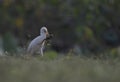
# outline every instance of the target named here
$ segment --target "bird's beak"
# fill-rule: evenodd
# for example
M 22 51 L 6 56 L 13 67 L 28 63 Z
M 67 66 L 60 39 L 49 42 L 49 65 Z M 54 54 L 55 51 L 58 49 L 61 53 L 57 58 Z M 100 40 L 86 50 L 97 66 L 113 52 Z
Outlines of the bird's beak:
M 49 37 L 49 33 L 47 32 L 46 31 L 46 36 Z

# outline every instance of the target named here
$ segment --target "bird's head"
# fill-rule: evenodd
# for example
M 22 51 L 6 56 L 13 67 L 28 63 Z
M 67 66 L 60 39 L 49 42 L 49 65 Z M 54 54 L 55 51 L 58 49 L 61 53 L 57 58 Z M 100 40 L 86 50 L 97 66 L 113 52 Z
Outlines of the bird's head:
M 41 35 L 45 35 L 46 36 L 46 40 L 51 40 L 49 39 L 53 38 L 53 34 L 49 33 L 46 27 L 42 27 L 40 30 Z
M 40 30 L 40 34 L 43 35 L 49 36 L 49 35 L 48 31 L 46 27 L 42 27 Z

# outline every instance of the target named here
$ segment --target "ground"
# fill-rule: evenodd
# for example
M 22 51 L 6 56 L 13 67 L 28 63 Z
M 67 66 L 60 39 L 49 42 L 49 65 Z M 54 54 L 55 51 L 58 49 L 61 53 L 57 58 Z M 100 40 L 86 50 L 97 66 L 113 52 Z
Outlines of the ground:
M 0 58 L 0 82 L 119 82 L 120 80 L 120 63 L 119 58 L 117 59 L 98 59 L 88 58 L 77 56 L 64 56 L 53 58 L 55 59 L 47 58 L 46 56 L 42 57 L 38 56 L 34 57 L 29 57 L 7 56 L 3 56 L 1 57 Z

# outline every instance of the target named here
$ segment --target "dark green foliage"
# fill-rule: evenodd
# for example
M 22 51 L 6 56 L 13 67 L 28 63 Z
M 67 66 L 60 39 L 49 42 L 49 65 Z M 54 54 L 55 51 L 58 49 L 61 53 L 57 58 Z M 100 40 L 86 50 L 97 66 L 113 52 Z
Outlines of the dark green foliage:
M 9 53 L 13 53 L 17 52 L 17 46 L 18 48 L 17 43 L 17 42 L 13 35 L 12 34 L 8 32 L 9 33 L 6 33 L 3 37 L 3 47 L 5 52 Z
M 1 35 L 5 35 L 8 31 L 17 37 L 18 41 L 18 43 L 23 47 L 29 42 L 27 41 L 32 39 L 36 36 L 39 35 L 39 30 L 42 26 L 46 26 L 50 32 L 54 34 L 54 37 L 51 42 L 51 48 L 59 52 L 65 52 L 63 53 L 69 52 L 69 50 L 73 48 L 76 44 L 80 47 L 82 47 L 83 52 L 89 52 L 96 53 L 103 52 L 107 49 L 112 49 L 110 48 L 118 47 L 120 43 L 120 34 L 119 29 L 120 31 L 120 25 L 119 20 L 120 22 L 120 15 L 119 17 L 120 11 L 120 4 L 119 6 L 120 1 L 118 0 L 33 0 L 1 0 L 0 5 L 0 33 Z M 10 46 L 12 47 L 12 43 Z

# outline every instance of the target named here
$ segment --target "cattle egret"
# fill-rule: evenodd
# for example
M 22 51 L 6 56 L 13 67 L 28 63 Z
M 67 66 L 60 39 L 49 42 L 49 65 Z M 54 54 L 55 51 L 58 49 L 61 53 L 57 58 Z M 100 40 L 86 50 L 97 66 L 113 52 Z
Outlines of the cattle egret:
M 40 35 L 36 37 L 36 38 L 31 41 L 28 47 L 27 52 L 28 53 L 32 55 L 32 54 L 39 53 L 43 56 L 43 50 L 46 40 L 49 35 L 48 31 L 46 27 L 42 27 L 40 30 Z

